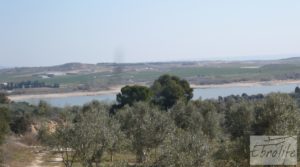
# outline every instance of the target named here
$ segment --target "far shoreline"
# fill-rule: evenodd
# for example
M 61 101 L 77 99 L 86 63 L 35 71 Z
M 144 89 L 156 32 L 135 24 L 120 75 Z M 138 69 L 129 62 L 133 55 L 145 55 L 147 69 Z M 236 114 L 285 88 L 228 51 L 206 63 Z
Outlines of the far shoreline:
M 67 93 L 59 93 L 39 94 L 31 94 L 13 95 L 9 95 L 8 98 L 13 101 L 20 101 L 30 99 L 37 99 L 58 98 L 72 97 L 81 96 L 93 96 L 102 95 L 115 94 L 119 93 L 121 89 L 124 86 L 114 86 L 116 87 L 112 87 L 107 90 L 96 91 L 88 92 L 89 91 L 81 92 L 79 91 Z M 236 82 L 220 84 L 215 84 L 199 85 L 191 84 L 191 87 L 195 89 L 200 89 L 219 88 L 242 87 L 263 86 L 270 85 L 274 85 L 295 84 L 299 84 L 300 86 L 300 80 L 272 80 L 270 81 L 254 81 Z

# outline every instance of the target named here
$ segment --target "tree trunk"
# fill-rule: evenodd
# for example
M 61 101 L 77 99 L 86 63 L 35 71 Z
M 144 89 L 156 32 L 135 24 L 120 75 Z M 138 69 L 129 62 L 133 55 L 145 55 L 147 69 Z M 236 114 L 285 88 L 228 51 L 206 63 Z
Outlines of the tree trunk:
M 144 152 L 142 148 L 138 148 L 136 152 L 136 162 L 139 163 L 143 163 L 144 161 Z
M 157 160 L 157 148 L 155 146 L 155 150 L 153 151 L 155 151 L 154 156 L 156 162 Z
M 99 167 L 99 164 L 97 160 L 95 163 L 96 167 Z
M 110 151 L 110 161 L 113 162 L 113 151 Z
M 91 161 L 87 161 L 87 165 L 85 166 L 89 167 L 93 167 L 93 162 Z

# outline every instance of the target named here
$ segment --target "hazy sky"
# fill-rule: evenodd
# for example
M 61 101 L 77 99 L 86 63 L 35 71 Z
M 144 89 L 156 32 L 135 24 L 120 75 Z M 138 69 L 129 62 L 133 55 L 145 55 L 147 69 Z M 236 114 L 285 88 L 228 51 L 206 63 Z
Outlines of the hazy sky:
M 176 61 L 180 60 L 239 59 L 261 58 L 270 59 L 300 55 L 300 0 L 295 0 L 0 0 L 0 66 L 39 66 L 59 64 L 70 62 L 82 62 L 86 63 L 111 62 Z

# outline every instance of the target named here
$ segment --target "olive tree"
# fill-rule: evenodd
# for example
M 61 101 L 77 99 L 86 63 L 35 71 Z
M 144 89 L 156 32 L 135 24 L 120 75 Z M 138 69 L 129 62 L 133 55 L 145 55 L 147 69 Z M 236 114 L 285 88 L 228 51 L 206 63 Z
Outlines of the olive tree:
M 99 106 L 88 111 L 79 113 L 79 116 L 74 125 L 74 136 L 77 140 L 77 144 L 72 148 L 78 152 L 78 157 L 83 165 L 91 167 L 94 162 L 97 167 L 101 163 L 101 159 L 105 151 L 109 148 L 111 152 L 116 148 L 116 146 L 120 140 L 118 138 L 121 136 L 118 127 L 118 121 L 112 121 L 108 114 L 108 107 L 104 106 Z
M 65 167 L 72 167 L 76 158 L 78 154 L 78 150 L 72 148 L 75 148 L 78 143 L 76 136 L 75 138 L 74 130 L 74 126 L 68 122 L 66 122 L 62 125 L 58 126 L 58 127 L 55 133 L 50 136 L 54 139 L 53 142 L 48 142 L 44 143 L 49 145 L 48 146 L 55 148 L 61 155 L 63 163 L 64 163 Z
M 209 158 L 210 150 L 211 149 L 207 137 L 199 131 L 195 133 L 182 130 L 179 130 L 166 141 L 162 147 L 162 153 L 156 163 L 157 166 L 164 167 L 183 167 L 190 166 L 188 167 L 210 166 L 211 163 Z
M 230 134 L 230 139 L 231 139 L 230 143 L 224 142 L 223 146 L 219 149 L 219 153 L 221 152 L 222 148 L 227 147 L 227 149 L 223 150 L 223 154 L 227 153 L 227 155 L 223 155 L 223 159 L 226 156 L 226 162 L 232 162 L 236 166 L 244 166 L 249 164 L 249 157 L 250 151 L 249 147 L 250 143 L 250 135 L 254 133 L 252 131 L 255 118 L 254 117 L 254 104 L 251 102 L 242 100 L 229 106 L 225 113 L 225 131 Z
M 203 121 L 204 121 L 203 116 L 199 111 L 198 113 L 196 106 L 191 103 L 185 104 L 184 102 L 180 101 L 178 103 L 171 108 L 170 113 L 171 117 L 174 121 L 177 127 L 185 130 L 196 131 L 201 130 Z
M 125 135 L 120 129 L 120 123 L 114 118 L 110 118 L 108 122 L 108 126 L 110 129 L 110 133 L 106 134 L 108 135 L 109 142 L 107 144 L 107 150 L 110 155 L 110 161 L 113 162 L 113 156 L 115 152 L 120 151 L 120 150 L 125 148 L 126 147 L 128 142 L 126 138 L 125 139 Z
M 120 126 L 118 122 L 109 116 L 108 110 L 108 106 L 98 103 L 92 102 L 81 109 L 80 113 L 77 113 L 75 117 L 72 121 L 64 122 L 61 126 L 56 133 L 57 139 L 56 144 L 61 151 L 62 149 L 62 157 L 65 158 L 64 161 L 66 167 L 72 166 L 75 158 L 79 160 L 82 165 L 88 167 L 99 166 L 101 162 L 101 159 L 106 151 L 110 152 L 112 157 L 113 152 L 118 148 L 118 144 L 122 141 L 121 137 L 124 136 L 119 128 Z
M 173 128 L 171 119 L 169 119 L 168 114 L 159 110 L 159 109 L 146 103 L 138 102 L 140 103 L 136 103 L 131 107 L 127 106 L 117 114 L 118 119 L 119 119 L 123 129 L 129 138 L 131 138 L 133 150 L 135 151 L 136 155 L 136 159 L 138 163 L 142 163 L 146 161 L 147 155 L 151 149 L 156 149 L 165 139 L 171 132 Z
M 213 101 L 207 100 L 203 101 L 201 100 L 197 100 L 193 102 L 196 107 L 196 111 L 200 112 L 203 118 L 202 125 L 202 130 L 204 134 L 208 136 L 210 140 L 212 140 L 220 137 L 221 133 L 222 134 L 220 125 L 223 120 L 224 116 L 216 111 L 218 110 L 216 106 L 216 105 Z
M 259 135 L 298 135 L 299 131 L 300 119 L 299 110 L 295 102 L 289 94 L 274 93 L 267 96 L 262 102 L 257 104 L 256 109 L 255 108 L 256 114 L 255 133 Z

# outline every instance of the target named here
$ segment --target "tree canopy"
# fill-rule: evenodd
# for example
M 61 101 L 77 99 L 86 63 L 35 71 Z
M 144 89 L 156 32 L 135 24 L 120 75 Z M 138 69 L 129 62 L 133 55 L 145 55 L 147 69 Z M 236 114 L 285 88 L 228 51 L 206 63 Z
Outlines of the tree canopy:
M 152 148 L 157 148 L 164 141 L 167 136 L 172 130 L 173 125 L 171 120 L 166 113 L 162 112 L 156 107 L 151 106 L 146 103 L 138 102 L 140 103 L 136 103 L 131 107 L 125 107 L 122 112 L 117 113 L 118 119 L 121 123 L 122 130 L 132 139 L 132 146 L 136 153 L 137 162 L 142 162 L 146 161 L 148 150 Z
M 154 103 L 159 105 L 166 109 L 168 109 L 172 107 L 178 100 L 181 100 L 186 102 L 192 99 L 193 95 L 193 89 L 192 89 L 187 81 L 176 76 L 173 76 L 166 74 L 161 76 L 156 80 L 155 80 L 151 88 L 154 94 Z
M 148 101 L 151 99 L 152 93 L 150 89 L 148 87 L 144 86 L 137 85 L 129 86 L 128 85 L 122 88 L 121 89 L 121 93 L 118 93 L 116 97 L 116 99 L 118 103 L 121 107 L 127 104 L 131 106 L 135 102 L 144 101 Z

